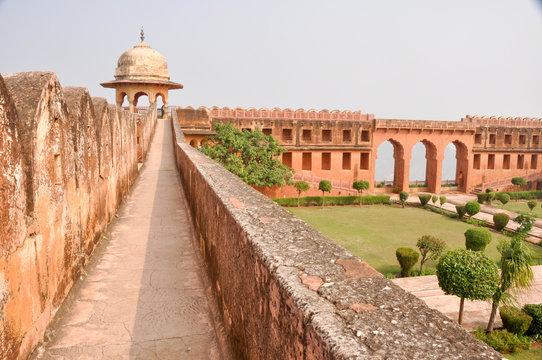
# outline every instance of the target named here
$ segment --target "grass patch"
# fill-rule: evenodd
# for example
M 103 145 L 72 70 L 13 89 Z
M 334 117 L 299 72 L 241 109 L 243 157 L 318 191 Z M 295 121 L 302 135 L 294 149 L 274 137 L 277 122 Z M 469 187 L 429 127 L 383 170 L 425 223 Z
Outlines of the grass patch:
M 533 349 L 505 355 L 506 359 L 513 360 L 529 360 L 542 359 L 542 347 L 534 349 Z
M 423 209 L 412 207 L 401 208 L 392 206 L 381 206 L 375 205 L 367 207 L 329 207 L 324 211 L 317 208 L 288 208 L 288 210 L 348 250 L 366 261 L 377 270 L 383 274 L 400 272 L 400 267 L 395 256 L 395 252 L 398 247 L 410 247 L 416 249 L 416 243 L 418 238 L 426 234 L 441 238 L 446 242 L 449 250 L 465 247 L 464 231 L 474 226 Z M 485 254 L 496 261 L 500 256 L 497 250 L 498 241 L 503 235 L 492 232 L 493 241 L 486 247 Z M 542 261 L 542 248 L 531 244 L 526 244 L 532 249 L 536 264 Z M 437 263 L 433 261 L 427 261 L 427 267 L 434 269 Z
M 532 214 L 531 214 L 527 205 L 527 201 L 521 200 L 516 202 L 515 200 L 512 200 L 503 206 L 499 201 L 496 201 L 491 204 L 495 207 L 500 208 L 520 214 L 531 215 L 538 218 L 542 218 L 542 206 L 541 208 L 542 201 L 538 200 L 539 204 L 534 208 Z

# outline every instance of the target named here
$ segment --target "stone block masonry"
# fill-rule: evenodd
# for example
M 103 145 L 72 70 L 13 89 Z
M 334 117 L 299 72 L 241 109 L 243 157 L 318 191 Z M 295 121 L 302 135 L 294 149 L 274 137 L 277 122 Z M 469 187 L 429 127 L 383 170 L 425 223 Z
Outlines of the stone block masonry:
M 219 306 L 234 358 L 247 359 L 501 359 L 501 355 L 476 339 L 459 326 L 383 277 L 367 264 L 245 184 L 218 164 L 189 145 L 185 140 L 175 112 L 173 112 L 173 131 L 176 160 L 197 232 L 201 249 Z
M 156 107 L 141 115 L 132 114 L 107 103 L 105 99 L 90 97 L 87 89 L 75 87 L 62 88 L 55 74 L 50 72 L 30 72 L 0 76 L 0 359 L 26 359 L 42 337 L 45 329 L 81 272 L 105 229 L 137 176 L 138 161 L 144 158 L 156 120 Z

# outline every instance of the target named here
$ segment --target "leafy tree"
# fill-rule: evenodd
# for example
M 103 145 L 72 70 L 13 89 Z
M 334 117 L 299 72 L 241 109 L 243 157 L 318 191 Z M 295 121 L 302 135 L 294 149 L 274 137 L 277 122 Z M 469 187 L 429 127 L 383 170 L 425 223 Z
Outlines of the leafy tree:
M 500 266 L 501 264 L 501 271 L 498 286 L 492 297 L 492 307 L 490 316 L 486 331 L 490 333 L 493 329 L 496 313 L 501 303 L 507 304 L 512 303 L 515 299 L 511 290 L 516 289 L 526 289 L 532 286 L 533 282 L 533 273 L 530 265 L 532 260 L 532 256 L 528 248 L 523 244 L 522 239 L 523 234 L 520 233 L 510 239 L 503 239 L 498 247 L 501 257 Z
M 353 188 L 358 191 L 360 198 L 360 208 L 362 205 L 362 191 L 365 190 L 369 189 L 369 182 L 367 181 L 361 180 L 357 180 L 353 182 Z
M 516 191 L 516 201 L 518 201 L 518 195 L 519 187 L 521 186 L 525 186 L 526 184 L 526 179 L 522 177 L 516 177 L 512 178 L 512 184 L 515 185 Z
M 403 191 L 402 190 L 399 194 L 399 199 L 401 204 L 404 209 L 406 201 L 408 198 L 409 194 L 407 192 Z
M 473 227 L 466 230 L 464 234 L 465 238 L 465 246 L 467 250 L 478 251 L 483 252 L 488 244 L 491 242 L 492 238 L 491 232 L 488 229 L 484 228 Z
M 396 257 L 401 267 L 401 277 L 409 277 L 412 269 L 418 260 L 419 254 L 414 249 L 408 248 L 398 248 L 396 251 Z
M 423 273 L 423 267 L 424 263 L 428 260 L 436 260 L 442 253 L 446 247 L 446 243 L 442 240 L 433 236 L 429 235 L 424 235 L 419 238 L 416 245 L 418 248 L 422 257 L 420 261 L 420 275 L 424 274 Z
M 510 201 L 510 195 L 506 193 L 497 193 L 496 198 L 497 196 L 497 200 L 498 200 L 504 205 Z
M 293 185 L 296 189 L 298 193 L 297 202 L 297 206 L 300 207 L 300 196 L 302 192 L 307 191 L 310 189 L 310 185 L 307 182 L 303 181 L 298 181 L 293 184 Z
M 447 202 L 447 198 L 444 196 L 440 196 L 439 199 L 441 209 L 443 205 Z
M 467 202 L 465 205 L 465 210 L 467 214 L 471 217 L 472 217 L 477 214 L 480 210 L 480 205 L 478 202 L 472 201 L 471 202 Z
M 434 206 L 438 200 L 438 196 L 437 195 L 433 195 L 431 199 L 432 199 L 432 202 Z
M 447 294 L 458 296 L 461 300 L 460 305 L 458 323 L 461 324 L 465 299 L 474 300 L 486 300 L 492 297 L 496 290 L 498 285 L 499 279 L 498 269 L 495 263 L 481 252 L 475 252 L 463 249 L 457 249 L 448 252 L 440 258 L 437 268 L 437 276 L 440 288 Z
M 332 190 L 332 186 L 330 181 L 325 180 L 321 180 L 319 183 L 319 187 L 318 189 L 322 191 L 322 208 L 326 207 L 325 206 L 325 199 L 324 194 L 325 192 L 329 192 Z
M 535 200 L 529 200 L 527 203 L 528 206 L 530 210 L 531 215 L 532 213 L 532 211 L 538 204 L 539 203 Z
M 520 224 L 520 225 L 521 226 L 516 229 L 516 235 L 520 237 L 523 241 L 527 236 L 528 234 L 531 230 L 534 224 L 535 220 L 533 217 L 525 215 L 519 215 L 513 220 L 516 222 Z
M 282 186 L 286 183 L 289 183 L 292 176 L 292 169 L 282 164 L 277 158 L 285 151 L 273 137 L 265 135 L 260 130 L 250 131 L 241 131 L 237 129 L 230 123 L 224 124 L 214 123 L 216 134 L 212 136 L 208 137 L 208 142 L 204 143 L 200 150 L 205 154 L 224 166 L 228 170 L 240 177 L 243 181 L 252 186 L 265 187 L 270 187 L 274 185 Z

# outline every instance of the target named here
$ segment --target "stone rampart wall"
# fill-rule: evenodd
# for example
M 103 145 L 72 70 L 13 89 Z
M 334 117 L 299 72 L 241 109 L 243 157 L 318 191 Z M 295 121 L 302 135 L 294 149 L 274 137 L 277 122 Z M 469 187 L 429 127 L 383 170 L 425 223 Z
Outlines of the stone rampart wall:
M 500 127 L 519 128 L 517 127 L 526 128 L 538 128 L 542 127 L 542 118 L 533 118 L 511 117 L 480 116 L 476 115 L 475 116 L 467 115 L 466 117 L 461 119 L 462 122 L 467 123 L 474 123 L 478 127 Z
M 459 326 L 436 311 L 429 309 L 424 302 L 396 286 L 365 263 L 259 193 L 187 143 L 178 123 L 177 114 L 173 112 L 174 142 L 177 164 L 181 176 L 200 245 L 234 357 L 241 359 L 497 359 L 502 356 L 474 338 Z
M 140 123 L 143 136 L 141 147 L 146 150 L 156 119 L 156 107 L 142 115 L 131 114 L 107 103 L 105 99 L 90 97 L 87 88 L 61 87 L 55 74 L 50 72 L 31 72 L 0 76 L 0 182 L 0 359 L 25 359 L 42 337 L 46 327 L 74 283 L 137 175 L 138 167 L 137 154 L 136 123 Z

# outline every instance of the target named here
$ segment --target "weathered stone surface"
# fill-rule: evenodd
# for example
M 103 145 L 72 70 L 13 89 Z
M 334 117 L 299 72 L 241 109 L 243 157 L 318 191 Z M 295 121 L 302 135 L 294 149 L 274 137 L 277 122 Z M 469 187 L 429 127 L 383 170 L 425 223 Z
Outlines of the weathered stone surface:
M 204 155 L 186 143 L 177 120 L 173 117 L 177 162 L 210 276 L 233 352 L 234 357 L 253 359 L 286 359 L 290 358 L 319 359 L 458 359 L 500 359 L 500 355 L 439 313 L 428 308 L 424 303 L 375 273 L 363 271 L 364 276 L 346 276 L 344 267 L 336 262 L 342 258 L 344 264 L 358 263 L 360 260 L 244 183 L 215 162 L 208 161 Z M 324 282 L 315 293 L 302 282 L 303 275 L 321 278 Z M 378 309 L 359 313 L 350 308 L 354 304 L 366 304 Z M 276 218 L 278 222 L 262 222 L 261 218 Z M 238 200 L 243 206 L 236 206 Z
M 64 92 L 53 72 L 29 72 L 7 75 L 0 79 L 0 151 L 4 156 L 0 157 L 0 348 L 0 359 L 26 358 L 43 335 L 44 330 L 67 294 L 95 246 L 106 225 L 137 174 L 137 161 L 135 157 L 135 134 L 134 125 L 127 124 L 125 133 L 121 135 L 132 147 L 126 147 L 127 155 L 118 147 L 119 160 L 133 162 L 124 166 L 132 170 L 114 181 L 123 181 L 125 185 L 112 200 L 114 204 L 108 205 L 105 195 L 110 187 L 109 178 L 99 175 L 111 173 L 113 163 L 108 158 L 107 151 L 97 151 L 101 147 L 107 148 L 107 135 L 98 137 L 99 132 L 111 133 L 109 119 L 104 116 L 98 121 L 94 113 L 94 106 L 87 90 L 82 88 L 66 88 Z M 149 130 L 154 126 L 157 109 L 152 109 L 149 115 L 142 115 L 147 121 Z M 103 102 L 97 105 L 102 114 Z

